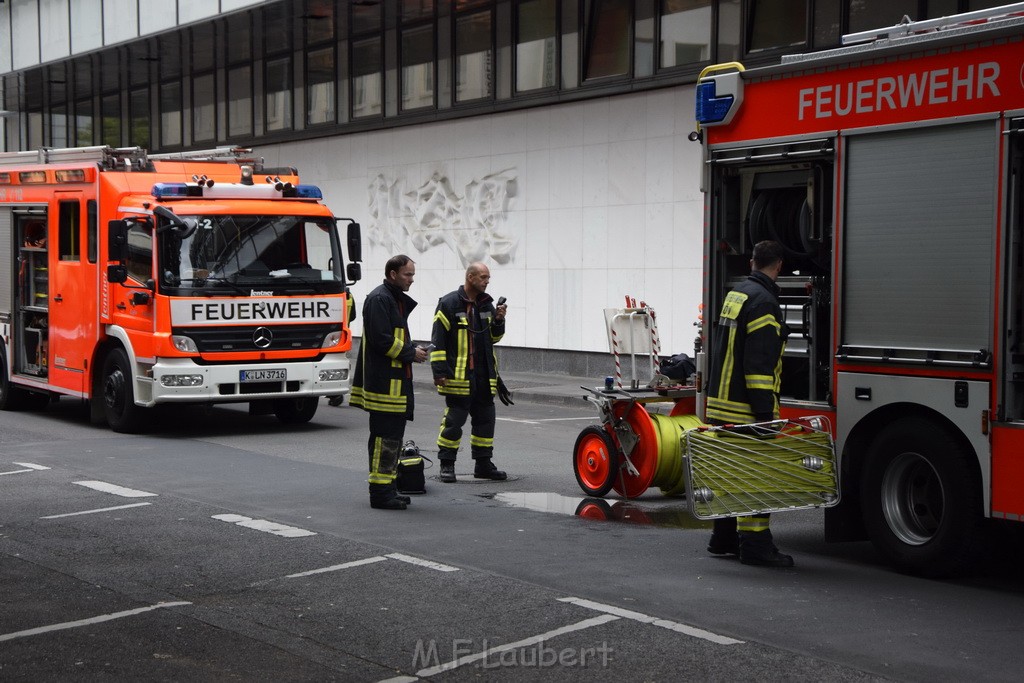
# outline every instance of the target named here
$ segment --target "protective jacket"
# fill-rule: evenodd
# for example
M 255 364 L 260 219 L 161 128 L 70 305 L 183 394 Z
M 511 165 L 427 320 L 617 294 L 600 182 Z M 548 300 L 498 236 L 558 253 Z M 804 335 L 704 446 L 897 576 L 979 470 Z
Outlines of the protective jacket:
M 411 365 L 415 358 L 415 349 L 408 327 L 408 316 L 418 303 L 399 288 L 385 281 L 367 296 L 362 310 L 363 334 L 352 381 L 351 404 L 372 412 L 405 414 L 411 420 L 413 413 L 412 370 Z
M 478 379 L 486 376 L 492 397 L 497 391 L 498 366 L 493 347 L 503 336 L 505 331 L 505 320 L 495 320 L 495 309 L 492 297 L 483 292 L 473 302 L 467 296 L 463 285 L 456 290 L 440 298 L 434 317 L 431 340 L 435 348 L 429 355 L 434 378 L 447 378 L 446 386 L 438 386 L 438 393 L 468 397 L 471 393 L 470 376 L 471 370 Z
M 779 288 L 770 277 L 755 270 L 747 279 L 728 294 L 722 308 L 717 328 L 714 334 L 712 364 L 709 380 L 706 416 L 708 420 L 731 424 L 770 420 L 778 417 L 778 397 L 780 389 L 782 358 L 788 332 L 779 302 Z

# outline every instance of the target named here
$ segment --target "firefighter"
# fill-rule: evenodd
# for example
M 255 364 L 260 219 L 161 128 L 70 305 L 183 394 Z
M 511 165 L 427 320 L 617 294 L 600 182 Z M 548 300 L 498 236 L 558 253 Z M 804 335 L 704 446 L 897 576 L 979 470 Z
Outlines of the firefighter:
M 412 343 L 408 327 L 408 317 L 418 303 L 406 294 L 415 279 L 415 264 L 407 255 L 397 255 L 388 260 L 385 267 L 385 280 L 366 297 L 363 307 L 363 334 L 354 372 L 350 403 L 369 412 L 369 491 L 371 507 L 379 509 L 404 510 L 410 502 L 409 497 L 398 495 L 395 484 L 398 458 L 401 453 L 406 423 L 413 419 L 412 362 L 421 363 L 427 360 L 427 350 Z
M 721 425 L 771 421 L 779 418 L 779 397 L 782 357 L 788 332 L 779 302 L 780 291 L 776 283 L 782 267 L 783 247 L 775 241 L 761 241 L 754 246 L 751 262 L 751 275 L 726 296 L 713 342 L 714 353 L 709 382 L 706 416 L 710 423 Z M 708 551 L 715 555 L 738 554 L 742 564 L 772 567 L 790 567 L 794 564 L 791 556 L 780 553 L 774 544 L 769 526 L 769 514 L 716 519 Z
M 505 481 L 507 474 L 492 463 L 495 420 L 494 397 L 498 390 L 497 360 L 492 346 L 504 336 L 506 307 L 502 301 L 496 305 L 486 292 L 490 279 L 490 272 L 485 264 L 477 262 L 469 265 L 466 271 L 464 285 L 440 298 L 435 313 L 431 340 L 435 348 L 430 357 L 434 381 L 439 393 L 445 397 L 446 408 L 442 418 L 438 440 L 440 468 L 439 481 L 453 484 L 456 480 L 454 467 L 466 418 L 471 418 L 471 455 L 474 461 L 474 478 Z

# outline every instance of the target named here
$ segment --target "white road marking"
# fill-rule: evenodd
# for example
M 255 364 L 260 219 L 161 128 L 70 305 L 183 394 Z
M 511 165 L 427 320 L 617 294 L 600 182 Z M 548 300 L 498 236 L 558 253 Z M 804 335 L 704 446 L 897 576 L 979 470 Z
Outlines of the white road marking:
M 542 418 L 535 420 L 530 420 L 502 417 L 496 417 L 496 420 L 525 424 L 531 424 L 535 425 L 549 422 L 562 421 L 595 421 L 593 416 L 588 417 L 575 417 L 553 418 Z
M 418 678 L 410 676 L 399 676 L 392 678 L 383 680 L 377 683 L 412 683 L 419 680 Z
M 25 469 L 12 470 L 12 471 L 0 472 L 0 475 L 14 474 L 31 472 L 39 470 L 47 470 L 52 468 L 44 466 L 30 463 L 14 462 L 13 464 Z
M 547 641 L 564 634 L 582 630 L 621 618 L 610 614 L 606 614 L 549 631 L 545 633 L 515 642 L 487 649 L 477 653 L 458 658 L 449 662 L 417 671 L 416 675 L 420 677 L 426 677 L 454 669 L 460 666 L 483 660 L 494 654 L 526 647 Z
M 378 562 L 387 560 L 387 558 L 382 556 L 376 556 L 368 558 L 331 566 L 288 575 L 284 578 L 298 578 L 323 573 L 336 571 Z
M 54 519 L 73 516 L 92 514 L 138 507 L 151 505 L 153 503 L 147 502 L 140 502 L 142 503 L 129 504 L 118 506 L 95 509 L 77 512 L 59 514 L 40 517 L 40 519 Z
M 167 602 L 125 611 L 107 614 L 75 621 L 56 624 L 5 634 L 0 634 L 0 642 L 30 636 L 89 625 L 136 615 L 158 609 L 193 604 L 189 602 Z
M 528 424 L 532 425 L 541 424 L 538 421 L 526 420 L 510 418 L 500 417 L 496 417 L 495 420 L 502 421 L 523 424 Z
M 244 516 L 232 514 L 213 515 L 212 519 L 233 523 L 240 526 L 270 533 L 281 536 L 290 538 L 316 535 L 316 532 L 280 524 L 266 520 L 257 520 Z
M 444 572 L 449 572 L 458 571 L 459 568 L 430 561 L 398 553 L 387 554 L 388 558 L 394 559 L 412 564 L 429 568 Z
M 679 623 L 650 616 L 637 612 L 574 597 L 559 598 L 559 601 L 569 603 L 613 615 L 650 624 L 723 645 L 729 645 L 744 644 L 744 641 L 737 640 L 694 627 Z
M 76 481 L 75 484 L 103 492 L 124 497 L 134 498 L 139 497 L 150 497 L 157 496 L 158 494 L 132 489 L 100 481 Z

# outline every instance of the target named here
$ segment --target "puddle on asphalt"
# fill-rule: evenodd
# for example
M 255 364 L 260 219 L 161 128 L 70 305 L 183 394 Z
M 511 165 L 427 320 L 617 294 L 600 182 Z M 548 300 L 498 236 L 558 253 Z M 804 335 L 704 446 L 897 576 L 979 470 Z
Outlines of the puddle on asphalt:
M 659 501 L 639 501 L 609 500 L 592 497 L 571 497 L 553 493 L 537 492 L 504 492 L 484 494 L 480 496 L 508 506 L 555 514 L 572 515 L 591 520 L 608 521 L 684 529 L 712 529 L 711 520 L 700 520 L 691 515 L 684 500 L 676 498 Z

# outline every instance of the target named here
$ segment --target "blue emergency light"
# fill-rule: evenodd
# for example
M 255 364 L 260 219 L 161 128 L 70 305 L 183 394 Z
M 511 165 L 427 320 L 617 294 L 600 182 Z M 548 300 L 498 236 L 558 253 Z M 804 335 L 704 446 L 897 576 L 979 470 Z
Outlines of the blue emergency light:
M 742 101 L 743 85 L 740 70 L 705 78 L 702 72 L 695 90 L 695 116 L 697 123 L 701 126 L 709 126 L 725 124 L 729 123 L 739 108 Z M 720 66 L 732 69 L 733 63 Z M 705 72 L 710 69 L 719 67 L 708 67 Z
M 295 187 L 295 197 L 302 199 L 322 200 L 323 196 L 321 190 L 318 186 L 301 184 Z
M 194 197 L 202 197 L 202 188 L 198 186 L 190 186 L 184 183 L 156 183 L 152 188 L 151 193 L 156 199 Z

